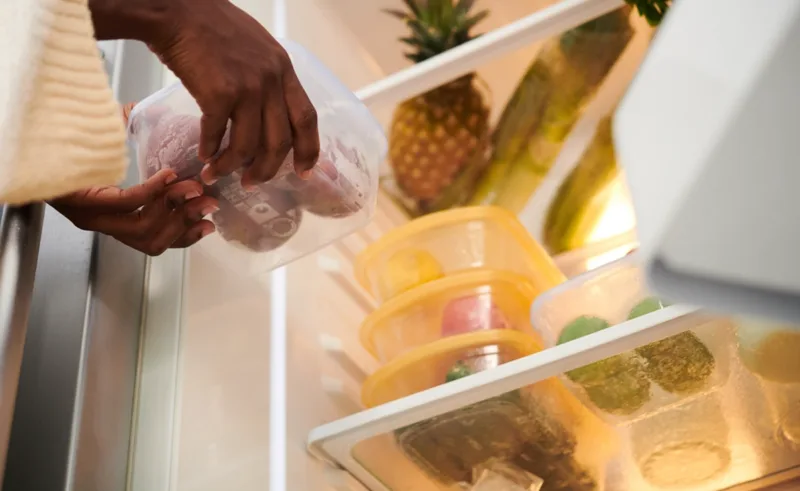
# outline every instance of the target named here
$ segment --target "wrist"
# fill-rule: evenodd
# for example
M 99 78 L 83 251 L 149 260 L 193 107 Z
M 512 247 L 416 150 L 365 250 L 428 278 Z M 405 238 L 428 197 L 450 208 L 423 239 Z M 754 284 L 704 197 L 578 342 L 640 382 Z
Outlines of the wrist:
M 180 9 L 183 2 L 178 0 L 88 0 L 95 31 L 95 35 L 98 40 L 129 39 L 140 41 L 149 44 L 162 44 L 173 34 L 175 24 L 180 17 Z

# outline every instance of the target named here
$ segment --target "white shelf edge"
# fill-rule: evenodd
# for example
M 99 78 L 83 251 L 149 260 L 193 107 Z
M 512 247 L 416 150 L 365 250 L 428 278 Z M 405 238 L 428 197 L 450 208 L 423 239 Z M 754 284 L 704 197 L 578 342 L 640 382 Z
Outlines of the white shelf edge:
M 308 446 L 311 454 L 347 470 L 372 491 L 390 491 L 380 481 L 353 458 L 352 450 L 359 442 L 503 394 L 564 373 L 570 370 L 613 356 L 685 331 L 688 323 L 695 325 L 706 318 L 714 318 L 695 307 L 676 305 L 617 325 L 577 341 L 553 347 L 519 360 L 382 405 L 315 428 L 309 433 Z
M 491 31 L 467 43 L 428 60 L 395 73 L 357 91 L 356 95 L 368 106 L 383 106 L 389 104 L 396 104 L 441 85 L 460 76 L 471 72 L 502 55 L 549 38 L 616 9 L 624 5 L 623 0 L 562 0 L 557 3 L 504 26 Z

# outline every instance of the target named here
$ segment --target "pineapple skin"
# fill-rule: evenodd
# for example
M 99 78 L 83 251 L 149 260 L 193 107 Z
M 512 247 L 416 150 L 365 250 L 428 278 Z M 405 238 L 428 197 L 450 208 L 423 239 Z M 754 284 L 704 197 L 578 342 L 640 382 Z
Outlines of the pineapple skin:
M 459 180 L 456 196 L 448 196 L 449 205 L 436 205 L 447 189 L 469 166 L 482 166 L 484 161 L 482 157 L 489 141 L 489 108 L 483 95 L 476 85 L 476 76 L 468 75 L 404 102 L 396 108 L 391 125 L 389 142 L 390 162 L 397 185 L 405 195 L 416 202 L 421 211 L 425 212 L 457 205 L 467 201 L 475 179 Z

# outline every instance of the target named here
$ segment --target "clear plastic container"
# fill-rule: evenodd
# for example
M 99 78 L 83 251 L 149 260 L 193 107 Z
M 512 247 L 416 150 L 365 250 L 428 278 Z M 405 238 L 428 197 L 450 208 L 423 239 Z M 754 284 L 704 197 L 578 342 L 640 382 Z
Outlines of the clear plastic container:
M 385 301 L 403 292 L 448 275 L 476 268 L 482 268 L 513 272 L 524 276 L 541 292 L 564 281 L 564 277 L 544 250 L 532 237 L 512 213 L 497 207 L 468 207 L 432 214 L 412 221 L 388 233 L 365 249 L 356 259 L 354 265 L 356 277 L 362 286 L 380 301 Z
M 361 327 L 360 335 L 363 346 L 382 363 L 387 363 L 402 353 L 449 336 L 495 329 L 512 329 L 534 336 L 528 314 L 531 303 L 540 292 L 524 277 L 510 272 L 487 270 L 476 270 L 434 281 L 395 297 L 388 301 L 366 318 Z
M 713 395 L 692 400 L 673 409 L 635 423 L 631 429 L 631 438 L 633 457 L 645 481 L 658 488 L 671 489 L 693 489 L 716 478 L 728 469 L 733 461 L 729 437 L 730 429 L 720 406 L 720 401 Z
M 738 343 L 738 352 L 744 366 L 759 378 L 775 425 L 779 429 L 780 435 L 795 446 L 800 445 L 800 355 L 800 327 L 751 319 L 736 319 L 736 332 Z
M 521 471 L 535 475 L 543 480 L 542 491 L 602 491 L 604 465 L 616 446 L 613 435 L 599 425 L 599 421 L 590 414 L 554 379 L 548 379 L 453 411 L 394 431 L 398 445 L 406 456 L 429 475 L 443 484 L 459 483 L 465 489 L 469 489 L 468 484 L 478 484 L 481 471 L 490 461 L 501 461 Z
M 537 476 L 508 463 L 496 460 L 488 463 L 480 467 L 473 472 L 476 476 L 474 485 L 469 488 L 469 491 L 541 491 L 543 480 Z
M 502 364 L 524 357 L 540 350 L 542 345 L 532 335 L 510 330 L 489 330 L 447 337 L 412 350 L 398 356 L 368 377 L 362 387 L 362 402 L 367 407 L 373 407 L 432 388 L 462 377 L 496 367 Z
M 488 486 L 502 477 L 510 483 L 536 488 L 538 477 L 543 483 L 540 491 L 602 491 L 608 461 L 619 449 L 619 436 L 587 410 L 557 379 L 551 378 L 432 417 L 363 441 L 353 448 L 353 457 L 390 489 L 484 490 L 480 484 Z M 435 484 L 425 486 L 417 479 L 409 478 L 413 473 L 397 453 L 403 456 Z M 517 488 L 499 487 L 505 491 Z
M 387 143 L 381 127 L 355 95 L 305 49 L 291 42 L 282 40 L 300 81 L 317 111 L 320 137 L 320 157 L 309 180 L 301 180 L 294 173 L 291 151 L 275 178 L 251 191 L 246 191 L 240 184 L 241 175 L 237 173 L 220 180 L 206 191 L 220 199 L 220 208 L 211 218 L 223 240 L 250 255 L 239 263 L 249 273 L 259 273 L 277 267 L 320 248 L 368 223 L 376 205 L 379 166 L 386 153 Z M 178 82 L 154 94 L 139 103 L 131 114 L 128 128 L 129 140 L 135 148 L 141 178 L 146 179 L 165 167 L 173 169 L 181 179 L 196 179 L 203 165 L 197 158 L 200 133 L 200 109 L 184 87 Z M 215 247 L 211 253 L 224 261 L 232 248 Z M 227 146 L 228 134 L 223 140 L 223 149 Z
M 571 371 L 564 375 L 565 384 L 604 420 L 616 425 L 629 423 L 715 390 L 726 382 L 729 370 L 729 347 L 732 340 L 732 324 L 728 319 L 721 318 L 703 322 L 687 331 Z M 547 347 L 569 341 L 665 307 L 647 292 L 642 271 L 637 267 L 635 254 L 574 278 L 537 298 L 531 310 L 532 325 L 543 337 Z

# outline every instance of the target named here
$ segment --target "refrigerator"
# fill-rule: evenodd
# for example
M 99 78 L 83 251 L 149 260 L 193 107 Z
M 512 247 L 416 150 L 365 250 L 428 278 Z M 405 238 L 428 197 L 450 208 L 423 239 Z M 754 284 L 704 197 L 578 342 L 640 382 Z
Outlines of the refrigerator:
M 789 328 L 676 303 L 638 317 L 627 312 L 649 296 L 630 195 L 619 177 L 585 245 L 552 258 L 565 282 L 524 297 L 515 314 L 533 335 L 481 333 L 485 342 L 467 346 L 460 354 L 485 360 L 487 369 L 444 384 L 452 352 L 397 376 L 383 351 L 366 348 L 361 327 L 385 306 L 356 275 L 357 258 L 406 227 L 410 219 L 383 193 L 369 226 L 273 272 L 251 271 L 246 258 L 225 254 L 226 244 L 216 235 L 191 248 L 148 259 L 111 239 L 78 230 L 51 209 L 37 206 L 4 210 L 0 270 L 6 311 L 3 344 L 3 423 L 8 430 L 3 491 L 430 491 L 535 489 L 534 478 L 523 487 L 487 484 L 507 463 L 517 476 L 543 478 L 544 489 L 626 491 L 800 490 L 800 380 L 792 356 L 776 360 L 756 349 L 769 334 L 786 334 L 779 348 L 798 341 Z M 493 121 L 546 41 L 624 5 L 622 0 L 480 0 L 476 4 L 491 11 L 479 39 L 413 67 L 405 60 L 397 39 L 403 35 L 403 25 L 380 11 L 400 5 L 396 0 L 239 0 L 235 2 L 278 36 L 292 39 L 310 50 L 353 90 L 387 129 L 396 104 L 465 74 L 476 71 L 490 89 Z M 570 132 L 545 180 L 506 230 L 524 230 L 522 240 L 541 240 L 545 209 L 593 139 L 598 124 L 616 108 L 658 34 L 634 13 L 630 20 L 636 30 Z M 139 100 L 176 80 L 143 45 L 128 41 L 100 43 L 112 85 L 121 103 Z M 612 326 L 568 343 L 558 343 L 563 326 L 582 316 L 606 317 Z M 657 363 L 658 350 L 682 350 L 682 369 L 703 379 L 702 388 L 669 385 L 674 365 Z M 408 326 L 427 322 L 423 301 L 406 305 Z M 365 386 L 377 387 L 377 374 L 397 388 L 369 399 L 361 392 Z M 478 216 L 461 231 L 495 241 Z M 511 277 L 499 275 L 493 288 L 520 289 Z M 410 355 L 390 339 L 384 348 L 407 360 Z M 485 254 L 486 244 L 475 242 L 471 248 Z M 127 182 L 139 179 L 134 165 Z

